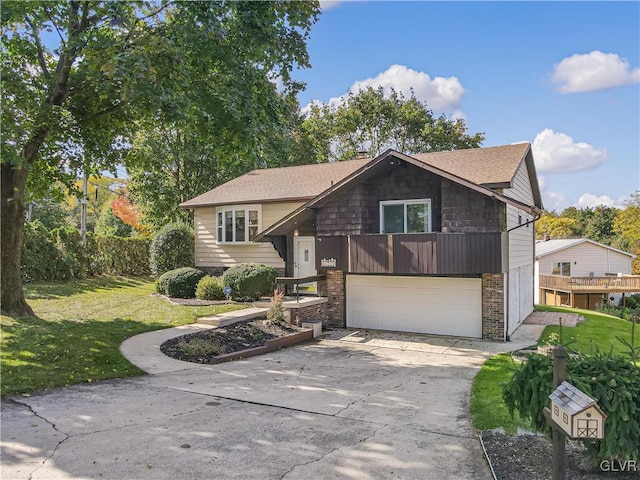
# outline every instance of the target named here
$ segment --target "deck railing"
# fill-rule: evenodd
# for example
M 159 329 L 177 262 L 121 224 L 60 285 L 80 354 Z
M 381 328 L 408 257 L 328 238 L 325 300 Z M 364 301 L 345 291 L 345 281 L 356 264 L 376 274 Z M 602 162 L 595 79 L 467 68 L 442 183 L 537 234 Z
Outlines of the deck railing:
M 609 292 L 630 293 L 640 292 L 640 276 L 624 275 L 626 276 L 578 277 L 571 277 L 552 275 L 544 275 L 540 274 L 540 288 L 565 292 L 582 293 L 596 292 L 607 293 Z

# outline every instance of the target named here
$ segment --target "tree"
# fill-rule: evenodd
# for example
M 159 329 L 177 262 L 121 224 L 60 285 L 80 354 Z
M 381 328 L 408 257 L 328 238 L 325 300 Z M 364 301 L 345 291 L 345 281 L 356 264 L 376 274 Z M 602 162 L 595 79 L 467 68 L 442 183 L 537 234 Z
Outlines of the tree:
M 308 116 L 303 124 L 303 133 L 308 137 L 306 142 L 313 146 L 318 161 L 354 159 L 359 151 L 366 151 L 370 157 L 376 156 L 386 149 L 391 148 L 406 153 L 415 153 L 479 147 L 484 139 L 483 133 L 468 134 L 464 120 L 449 118 L 445 116 L 435 117 L 426 104 L 416 99 L 413 92 L 408 99 L 393 89 L 387 95 L 382 87 L 375 89 L 369 87 L 356 93 L 350 92 L 344 102 L 335 107 L 327 105 L 313 105 Z
M 584 236 L 598 242 L 609 245 L 611 244 L 614 238 L 614 223 L 619 211 L 617 208 L 600 205 L 593 209 L 593 215 L 589 220 L 584 230 Z
M 107 204 L 98 220 L 95 229 L 96 234 L 105 236 L 130 237 L 132 233 L 132 226 L 126 223 L 114 213 L 111 204 Z
M 61 1 L 57 2 L 4 2 L 2 6 L 2 50 L 1 187 L 0 204 L 2 216 L 0 294 L 2 312 L 13 315 L 33 314 L 24 298 L 20 276 L 20 256 L 24 224 L 24 194 L 28 184 L 31 191 L 46 191 L 55 180 L 69 187 L 80 175 L 114 168 L 131 142 L 136 120 L 159 116 L 164 120 L 177 115 L 197 97 L 202 116 L 216 120 L 217 129 L 211 131 L 211 142 L 225 142 L 231 138 L 249 150 L 260 144 L 265 123 L 278 120 L 272 112 L 280 97 L 272 80 L 277 74 L 284 92 L 294 93 L 302 86 L 290 76 L 296 66 L 309 66 L 305 42 L 319 11 L 318 2 L 190 2 L 168 1 L 134 2 Z M 52 35 L 58 44 L 49 46 Z
M 619 212 L 614 221 L 614 225 L 613 230 L 617 237 L 617 246 L 638 256 L 633 262 L 633 274 L 640 274 L 640 192 L 636 192 L 625 204 L 625 208 Z
M 536 223 L 536 238 L 541 239 L 546 235 L 553 239 L 575 238 L 579 236 L 576 233 L 578 226 L 577 222 L 571 218 L 559 217 L 553 213 L 545 212 Z

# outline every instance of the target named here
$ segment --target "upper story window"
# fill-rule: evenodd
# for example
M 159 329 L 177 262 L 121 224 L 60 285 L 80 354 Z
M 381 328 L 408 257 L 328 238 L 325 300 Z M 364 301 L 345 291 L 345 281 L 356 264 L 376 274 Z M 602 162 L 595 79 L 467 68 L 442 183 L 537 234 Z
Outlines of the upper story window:
M 553 262 L 552 267 L 552 275 L 556 275 L 570 277 L 571 275 L 571 262 Z
M 220 243 L 236 243 L 249 242 L 253 240 L 259 231 L 259 221 L 260 211 L 259 206 L 231 206 L 217 209 L 217 241 Z
M 380 217 L 381 233 L 423 233 L 431 231 L 431 199 L 417 199 L 415 200 L 402 200 L 386 201 L 380 202 Z

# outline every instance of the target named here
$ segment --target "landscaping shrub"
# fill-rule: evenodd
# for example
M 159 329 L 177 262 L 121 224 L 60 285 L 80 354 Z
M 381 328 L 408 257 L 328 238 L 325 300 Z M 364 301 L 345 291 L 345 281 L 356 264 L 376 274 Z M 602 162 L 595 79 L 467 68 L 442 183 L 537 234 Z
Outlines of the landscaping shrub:
M 150 251 L 150 264 L 153 275 L 161 275 L 166 272 L 183 267 L 193 267 L 195 263 L 194 244 L 194 237 L 193 230 L 187 225 L 180 223 L 174 223 L 166 225 L 160 229 L 151 242 Z
M 283 292 L 275 288 L 274 295 L 271 301 L 267 315 L 267 320 L 274 322 L 279 322 L 281 323 L 285 321 L 285 309 L 283 305 L 284 292 Z
M 589 440 L 584 443 L 594 459 L 638 460 L 640 449 L 640 407 L 637 400 L 640 396 L 640 367 L 623 356 L 598 353 L 590 356 L 568 357 L 567 362 L 567 381 L 583 391 L 596 400 L 607 417 L 605 424 L 605 438 L 600 440 Z M 533 354 L 514 375 L 511 380 L 505 387 L 503 397 L 512 415 L 516 409 L 522 418 L 528 418 L 536 430 L 550 431 L 542 413 L 543 408 L 550 405 L 549 395 L 553 392 L 553 362 L 551 358 Z
M 24 281 L 44 280 L 49 281 L 76 278 L 83 278 L 89 275 L 144 275 L 149 273 L 149 251 L 150 239 L 143 237 L 128 238 L 96 236 L 92 234 L 87 234 L 87 244 L 83 247 L 80 233 L 71 225 L 60 227 L 48 232 L 42 223 L 35 221 L 25 223 L 25 236 L 23 245 L 21 270 Z
M 57 274 L 59 252 L 55 244 L 51 239 L 49 233 L 45 227 L 39 220 L 31 222 L 25 222 L 24 239 L 22 251 L 22 263 L 21 268 L 23 280 L 27 282 L 38 280 L 54 280 L 60 277 Z
M 180 298 L 195 298 L 196 290 L 199 281 L 207 274 L 197 269 L 189 267 L 184 267 L 166 272 L 160 276 L 156 284 L 156 288 L 159 293 L 165 294 L 171 297 Z
M 151 239 L 147 237 L 134 237 L 126 238 L 120 237 L 87 235 L 87 255 L 89 259 L 89 272 L 94 275 L 102 274 L 111 275 L 146 275 L 150 273 L 149 254 Z
M 59 278 L 69 279 L 70 278 L 85 278 L 88 272 L 88 263 L 85 250 L 82 244 L 82 237 L 79 231 L 71 225 L 66 224 L 51 231 L 50 234 L 51 239 L 55 244 L 58 250 L 58 270 Z
M 196 290 L 196 298 L 206 300 L 221 300 L 225 299 L 224 290 L 223 292 L 224 286 L 221 278 L 209 276 L 202 277 L 198 283 Z
M 277 272 L 275 268 L 260 264 L 246 263 L 237 265 L 228 269 L 223 276 L 223 282 L 232 288 L 232 299 L 240 301 L 252 301 L 257 299 L 272 292 L 275 286 L 275 280 L 277 276 Z

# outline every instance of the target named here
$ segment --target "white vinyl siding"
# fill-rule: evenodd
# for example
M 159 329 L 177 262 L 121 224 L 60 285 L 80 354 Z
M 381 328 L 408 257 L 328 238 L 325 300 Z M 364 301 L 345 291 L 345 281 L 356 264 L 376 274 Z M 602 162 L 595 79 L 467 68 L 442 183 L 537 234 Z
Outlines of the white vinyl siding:
M 270 242 L 249 242 L 241 244 L 217 243 L 216 239 L 217 223 L 217 207 L 199 207 L 194 209 L 194 220 L 196 240 L 195 244 L 196 266 L 201 267 L 229 267 L 239 263 L 253 262 L 266 264 L 275 268 L 284 268 L 284 262 Z M 302 202 L 280 202 L 260 205 L 261 210 L 259 232 L 270 226 L 302 205 Z M 229 206 L 221 206 L 220 209 L 244 209 L 247 205 Z
M 509 233 L 509 268 L 511 269 L 533 264 L 534 242 L 534 225 L 530 224 L 514 230 Z M 513 180 L 513 188 L 505 189 L 504 195 L 529 205 L 533 205 L 534 201 L 526 164 L 523 162 L 518 169 Z M 511 229 L 532 220 L 533 216 L 511 205 L 507 205 L 507 230 Z
M 593 276 L 603 276 L 607 273 L 616 273 L 631 274 L 631 257 L 603 247 L 588 242 L 584 242 L 577 245 L 562 249 L 544 256 L 539 259 L 539 273 L 545 275 L 552 275 L 554 263 L 561 262 L 571 262 L 571 276 L 576 277 L 589 277 L 593 272 Z

